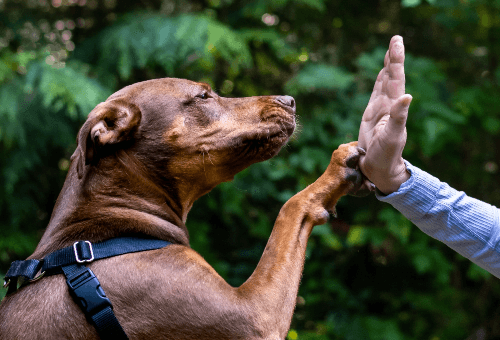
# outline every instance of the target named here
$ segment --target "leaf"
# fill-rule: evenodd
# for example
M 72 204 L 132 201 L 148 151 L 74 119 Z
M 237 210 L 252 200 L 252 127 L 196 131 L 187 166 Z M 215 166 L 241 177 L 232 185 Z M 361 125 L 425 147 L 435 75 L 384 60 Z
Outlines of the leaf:
M 420 107 L 425 110 L 433 113 L 441 118 L 445 119 L 452 123 L 457 124 L 463 124 L 466 122 L 466 118 L 455 111 L 446 106 L 443 102 L 423 102 Z
M 127 15 L 99 34 L 95 41 L 89 42 L 98 45 L 100 49 L 89 49 L 85 52 L 76 51 L 76 54 L 82 56 L 86 61 L 94 58 L 91 54 L 99 53 L 99 65 L 103 72 L 108 73 L 116 70 L 122 80 L 127 80 L 131 78 L 134 69 L 143 69 L 148 65 L 153 66 L 158 65 L 171 76 L 177 67 L 196 61 L 201 65 L 205 65 L 210 71 L 215 67 L 214 59 L 220 58 L 230 63 L 235 72 L 239 72 L 239 68 L 248 68 L 252 66 L 252 57 L 246 42 L 239 32 L 217 21 L 202 15 L 185 14 L 175 17 L 165 17 L 160 15 L 144 14 L 137 15 Z M 85 43 L 82 48 L 88 49 Z
M 430 156 L 436 154 L 440 150 L 443 145 L 443 140 L 440 140 L 440 136 L 446 133 L 449 128 L 449 124 L 441 119 L 435 118 L 426 118 L 424 122 L 424 128 L 425 134 L 422 141 L 423 146 L 422 148 L 424 153 Z
M 295 0 L 296 3 L 300 3 L 305 5 L 309 7 L 317 10 L 320 12 L 324 12 L 326 9 L 326 7 L 324 3 L 324 0 Z
M 467 271 L 467 277 L 472 280 L 474 281 L 478 281 L 485 280 L 491 277 L 493 275 L 484 269 L 473 263 L 471 263 L 468 270 Z
M 401 3 L 402 7 L 415 7 L 421 4 L 421 0 L 402 0 Z
M 382 209 L 378 216 L 379 220 L 385 221 L 386 227 L 392 235 L 393 235 L 403 244 L 408 243 L 411 231 L 411 223 L 402 215 L 391 207 Z
M 34 62 L 28 69 L 25 88 L 29 92 L 37 89 L 42 93 L 44 100 L 44 105 L 52 108 L 57 111 L 65 107 L 71 117 L 77 118 L 79 112 L 85 117 L 98 103 L 105 100 L 111 93 L 96 81 L 87 77 L 85 73 L 78 69 L 77 64 L 74 64 L 75 69 L 70 62 L 66 67 L 60 69 L 56 69 L 42 62 Z
M 13 78 L 15 75 L 16 64 L 15 59 L 15 54 L 11 52 L 3 52 L 0 58 L 0 83 Z
M 298 335 L 297 331 L 293 330 L 295 329 L 290 329 L 287 336 L 287 339 L 292 340 L 296 340 L 298 339 Z
M 355 63 L 362 71 L 362 76 L 368 76 L 374 82 L 378 74 L 383 67 L 384 59 L 387 48 L 383 47 L 378 47 L 369 53 L 366 52 L 361 54 L 356 60 Z
M 366 228 L 361 226 L 352 226 L 349 230 L 346 240 L 347 245 L 352 246 L 358 246 L 363 245 L 366 243 L 368 234 Z
M 253 220 L 249 231 L 251 235 L 252 235 L 265 240 L 269 237 L 271 230 L 270 230 L 272 225 L 269 221 L 266 215 L 262 213 L 256 212 L 258 215 L 256 220 Z
M 365 317 L 363 321 L 370 335 L 370 340 L 401 340 L 405 338 L 399 329 L 396 320 L 384 320 L 377 317 L 371 316 L 369 317 Z
M 290 174 L 290 170 L 284 160 L 279 158 L 279 159 L 274 160 L 272 168 L 271 166 L 268 173 L 270 179 L 275 180 L 279 180 Z
M 291 60 L 296 57 L 296 52 L 286 41 L 283 36 L 278 33 L 275 29 L 270 28 L 268 29 L 248 29 L 240 31 L 240 35 L 242 39 L 244 39 L 247 45 L 251 42 L 255 42 L 268 44 L 271 48 L 274 54 L 278 59 L 285 60 Z
M 208 22 L 207 32 L 206 51 L 210 53 L 214 53 L 214 49 L 219 52 L 225 61 L 232 61 L 243 67 L 248 68 L 252 65 L 252 57 L 244 39 L 239 34 L 228 27 L 215 21 L 209 20 L 207 18 Z
M 432 264 L 431 260 L 428 255 L 422 254 L 418 254 L 413 257 L 413 263 L 415 267 L 415 268 L 419 274 L 423 274 L 427 272 L 431 269 Z
M 484 129 L 485 130 L 492 134 L 497 134 L 500 130 L 500 119 L 496 117 L 488 116 L 486 116 L 482 122 L 481 122 Z
M 342 243 L 339 237 L 331 231 L 329 225 L 325 224 L 323 225 L 319 225 L 314 227 L 313 232 L 312 230 L 311 235 L 315 235 L 319 237 L 320 238 L 323 245 L 329 248 L 337 251 L 342 249 L 343 247 Z
M 354 83 L 354 76 L 338 67 L 324 64 L 308 64 L 293 78 L 284 86 L 287 92 L 293 95 L 297 95 L 303 93 L 308 93 L 313 92 L 319 89 L 334 90 L 344 90 Z

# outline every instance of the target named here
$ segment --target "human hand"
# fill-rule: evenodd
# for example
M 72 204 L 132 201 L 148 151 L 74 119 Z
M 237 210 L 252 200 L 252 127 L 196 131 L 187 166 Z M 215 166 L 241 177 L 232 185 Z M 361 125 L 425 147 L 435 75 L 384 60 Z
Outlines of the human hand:
M 384 67 L 379 73 L 370 99 L 362 118 L 358 140 L 358 146 L 366 150 L 366 155 L 361 157 L 359 165 L 362 172 L 382 193 L 387 194 L 397 191 L 402 183 L 409 179 L 410 175 L 407 171 L 402 155 L 407 136 L 406 127 L 406 122 L 408 114 L 408 109 L 412 99 L 411 95 L 405 93 L 405 85 L 404 62 L 405 54 L 402 36 L 394 36 L 390 42 L 389 49 L 385 56 Z

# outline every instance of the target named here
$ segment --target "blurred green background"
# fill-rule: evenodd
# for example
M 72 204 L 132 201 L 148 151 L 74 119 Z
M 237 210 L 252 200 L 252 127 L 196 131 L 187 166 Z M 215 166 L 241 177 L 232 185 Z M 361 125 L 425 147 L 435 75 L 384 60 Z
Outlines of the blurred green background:
M 272 160 L 251 166 L 232 181 L 219 186 L 196 203 L 188 219 L 192 245 L 230 284 L 238 286 L 250 276 L 260 257 L 280 207 L 291 196 L 316 179 L 327 166 L 332 151 L 341 143 L 355 140 L 362 114 L 392 34 L 403 35 L 407 51 L 406 68 L 407 90 L 414 98 L 410 110 L 405 158 L 458 189 L 494 205 L 500 205 L 500 181 L 498 164 L 500 149 L 500 0 L 330 0 L 196 0 L 151 0 L 129 1 L 107 0 L 0 0 L 0 274 L 5 273 L 11 261 L 29 256 L 47 224 L 70 162 L 79 126 L 93 107 L 113 92 L 130 83 L 167 76 L 209 82 L 222 96 L 240 96 L 289 94 L 296 97 L 301 132 Z M 500 281 L 418 230 L 399 213 L 371 196 L 363 199 L 346 197 L 338 203 L 338 218 L 315 228 L 310 240 L 304 274 L 289 339 L 395 340 L 400 339 L 500 339 Z

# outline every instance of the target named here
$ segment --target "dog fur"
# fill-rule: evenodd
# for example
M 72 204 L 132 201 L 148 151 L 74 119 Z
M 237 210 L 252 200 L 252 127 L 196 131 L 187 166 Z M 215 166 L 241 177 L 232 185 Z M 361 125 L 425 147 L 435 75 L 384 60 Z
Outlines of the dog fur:
M 340 146 L 333 154 L 328 168 L 318 180 L 290 199 L 281 209 L 262 257 L 251 277 L 240 287 L 229 286 L 202 257 L 189 247 L 189 237 L 185 223 L 189 211 L 196 200 L 222 182 L 229 181 L 240 171 L 253 164 L 274 157 L 288 140 L 295 128 L 295 100 L 288 96 L 268 96 L 241 98 L 224 98 L 217 95 L 207 84 L 172 78 L 164 78 L 137 83 L 116 92 L 92 111 L 78 134 L 78 142 L 66 180 L 54 208 L 49 225 L 31 258 L 41 259 L 49 253 L 80 240 L 96 242 L 119 236 L 148 236 L 169 241 L 173 244 L 161 249 L 123 255 L 92 262 L 88 266 L 93 270 L 114 307 L 114 312 L 130 339 L 284 339 L 290 326 L 303 267 L 307 240 L 314 225 L 325 223 L 339 198 L 346 194 L 372 189 L 356 167 L 361 151 L 355 142 Z M 32 283 L 5 297 L 0 307 L 0 339 L 99 339 L 96 331 L 70 297 L 63 275 L 52 275 Z

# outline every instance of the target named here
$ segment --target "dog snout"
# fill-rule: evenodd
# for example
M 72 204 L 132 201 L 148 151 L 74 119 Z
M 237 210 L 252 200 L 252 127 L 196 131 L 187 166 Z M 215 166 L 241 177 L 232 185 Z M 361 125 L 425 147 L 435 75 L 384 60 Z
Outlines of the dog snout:
M 294 110 L 295 110 L 296 106 L 294 98 L 290 96 L 286 95 L 287 96 L 279 96 L 276 98 L 276 102 L 277 101 L 284 106 L 285 106 Z

